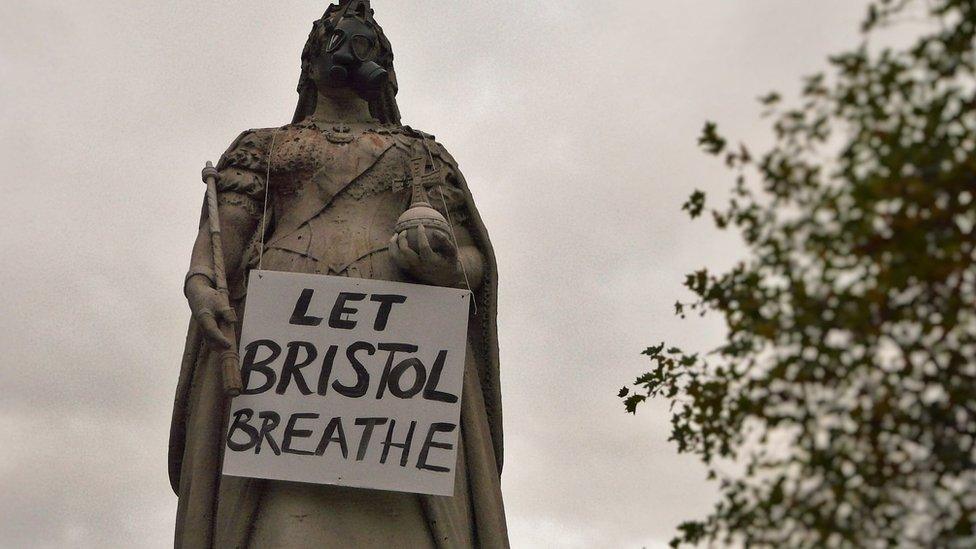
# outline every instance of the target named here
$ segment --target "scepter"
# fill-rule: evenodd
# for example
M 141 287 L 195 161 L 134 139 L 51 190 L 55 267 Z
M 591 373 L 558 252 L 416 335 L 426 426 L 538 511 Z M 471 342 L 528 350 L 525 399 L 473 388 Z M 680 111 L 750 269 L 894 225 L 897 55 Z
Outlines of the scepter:
M 230 344 L 228 348 L 222 351 L 218 357 L 218 363 L 222 373 L 223 387 L 224 392 L 227 397 L 236 397 L 244 390 L 239 368 L 240 364 L 235 331 L 233 323 L 237 321 L 236 314 L 230 306 L 222 246 L 216 183 L 218 176 L 218 172 L 209 160 L 205 167 L 202 171 L 202 177 L 207 186 L 207 202 L 216 289 L 221 297 L 224 314 L 217 321 L 221 331 Z

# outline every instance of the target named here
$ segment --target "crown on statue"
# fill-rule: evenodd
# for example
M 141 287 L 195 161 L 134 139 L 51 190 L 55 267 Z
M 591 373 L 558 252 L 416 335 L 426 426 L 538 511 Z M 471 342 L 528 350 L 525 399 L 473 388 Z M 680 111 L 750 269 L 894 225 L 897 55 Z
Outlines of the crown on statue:
M 338 13 L 337 20 L 347 16 L 352 16 L 357 17 L 369 23 L 373 23 L 373 11 L 371 8 L 369 0 L 340 0 L 338 6 L 332 4 L 326 14 L 328 16 L 334 13 Z

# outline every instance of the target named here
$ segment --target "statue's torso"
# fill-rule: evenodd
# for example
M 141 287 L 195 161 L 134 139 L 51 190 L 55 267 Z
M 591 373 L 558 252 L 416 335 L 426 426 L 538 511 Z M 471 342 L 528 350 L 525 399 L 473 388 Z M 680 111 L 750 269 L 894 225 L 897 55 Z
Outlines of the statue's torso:
M 378 125 L 346 133 L 302 122 L 275 129 L 250 130 L 241 134 L 218 162 L 218 201 L 235 213 L 269 221 L 268 231 L 258 231 L 244 255 L 245 267 L 393 280 L 404 279 L 384 248 L 409 200 L 410 161 L 427 157 L 423 181 L 431 201 L 485 253 L 486 281 L 475 292 L 479 305 L 469 336 L 454 498 L 442 498 L 328 486 L 224 477 L 215 487 L 213 474 L 220 471 L 215 456 L 220 443 L 222 396 L 215 359 L 192 330 L 181 374 L 174 414 L 171 465 L 180 494 L 179 539 L 215 539 L 244 543 L 250 547 L 435 546 L 434 536 L 440 545 L 471 547 L 476 537 L 482 546 L 506 546 L 504 515 L 498 478 L 501 467 L 501 430 L 494 317 L 495 272 L 490 243 L 453 158 L 430 136 L 405 128 Z M 246 299 L 245 269 L 232 269 L 236 279 L 230 280 L 234 307 L 241 318 Z
M 424 138 L 384 126 L 342 127 L 292 126 L 279 131 L 275 137 L 270 159 L 269 212 L 275 220 L 265 239 L 263 268 L 289 271 L 391 280 L 404 279 L 386 250 L 397 220 L 409 204 L 410 159 L 424 158 L 426 165 L 425 185 L 432 189 L 443 185 L 450 168 L 441 158 L 434 156 Z M 449 207 L 450 195 L 433 192 L 432 197 L 449 197 L 440 206 Z
M 428 176 L 423 180 L 443 209 L 456 208 L 463 199 L 459 193 L 445 192 L 446 178 L 452 168 L 420 134 L 379 126 L 354 128 L 344 131 L 310 125 L 295 125 L 272 131 L 274 137 L 258 136 L 271 152 L 267 157 L 269 227 L 260 261 L 262 269 L 401 281 L 406 279 L 391 259 L 387 246 L 399 216 L 406 210 L 410 199 L 410 160 L 426 156 Z M 420 499 L 416 494 L 370 491 L 330 486 L 268 481 L 256 519 L 252 542 L 254 547 L 310 547 L 377 546 L 432 547 L 434 543 L 426 523 Z M 459 531 L 462 546 L 471 544 L 468 531 Z M 466 465 L 459 462 L 458 478 L 466 479 Z M 462 506 L 465 525 L 470 523 L 470 510 Z

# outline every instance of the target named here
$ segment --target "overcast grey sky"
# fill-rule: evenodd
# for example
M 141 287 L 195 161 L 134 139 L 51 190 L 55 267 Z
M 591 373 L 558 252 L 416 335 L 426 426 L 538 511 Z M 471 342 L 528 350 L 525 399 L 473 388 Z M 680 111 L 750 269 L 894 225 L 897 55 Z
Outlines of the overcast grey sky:
M 698 152 L 695 142 L 704 119 L 718 120 L 730 134 L 759 144 L 768 138 L 754 98 L 772 88 L 795 92 L 800 76 L 822 68 L 826 54 L 855 43 L 862 0 L 718 0 L 548 1 L 374 0 L 373 6 L 395 49 L 403 122 L 436 134 L 460 162 L 493 238 L 500 265 L 500 326 L 506 445 L 503 486 L 512 541 L 515 547 L 658 547 L 668 540 L 679 522 L 707 512 L 714 492 L 693 457 L 678 456 L 666 439 L 669 428 L 665 405 L 653 403 L 635 417 L 624 414 L 615 392 L 642 371 L 641 349 L 663 340 L 702 351 L 716 345 L 722 328 L 716 319 L 680 321 L 671 315 L 685 273 L 705 265 L 722 268 L 740 254 L 738 242 L 682 215 L 679 207 L 694 187 L 720 192 L 731 180 L 718 163 Z M 241 130 L 290 122 L 304 39 L 327 2 L 307 0 L 204 2 L 3 0 L 0 4 L 0 221 L 0 246 L 6 257 L 0 274 L 0 547 L 171 547 L 176 504 L 165 474 L 169 419 L 188 313 L 181 291 L 204 189 L 198 175 L 205 159 L 215 160 Z

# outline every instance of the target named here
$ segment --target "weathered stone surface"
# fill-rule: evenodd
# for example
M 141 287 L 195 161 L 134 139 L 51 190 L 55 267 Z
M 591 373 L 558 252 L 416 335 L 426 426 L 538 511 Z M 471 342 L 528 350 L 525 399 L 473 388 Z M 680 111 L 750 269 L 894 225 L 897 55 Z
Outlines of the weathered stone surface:
M 231 318 L 209 275 L 214 264 L 207 219 L 202 220 L 185 289 L 193 314 L 175 402 L 170 447 L 170 477 L 179 499 L 176 547 L 347 547 L 351 546 L 508 547 L 500 484 L 502 456 L 501 415 L 495 311 L 496 271 L 492 248 L 468 188 L 453 158 L 431 136 L 401 125 L 395 100 L 396 88 L 391 47 L 373 17 L 367 1 L 353 0 L 331 6 L 314 26 L 303 54 L 298 106 L 293 123 L 281 127 L 246 131 L 236 139 L 218 163 L 218 198 L 222 245 L 229 289 L 229 303 L 237 319 L 244 318 L 246 271 L 255 268 L 469 287 L 475 292 L 477 307 L 470 321 L 455 496 L 449 498 L 220 476 L 226 404 L 215 359 L 223 344 L 216 327 Z M 452 234 L 442 228 L 396 225 L 414 196 L 422 196 L 448 221 Z

